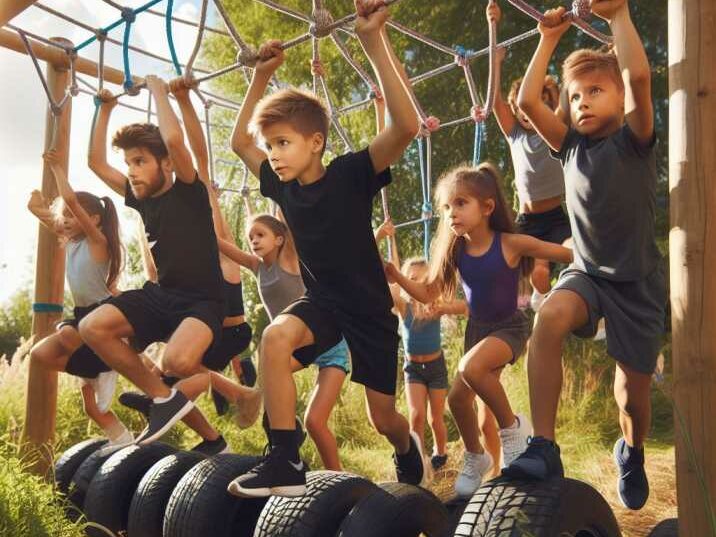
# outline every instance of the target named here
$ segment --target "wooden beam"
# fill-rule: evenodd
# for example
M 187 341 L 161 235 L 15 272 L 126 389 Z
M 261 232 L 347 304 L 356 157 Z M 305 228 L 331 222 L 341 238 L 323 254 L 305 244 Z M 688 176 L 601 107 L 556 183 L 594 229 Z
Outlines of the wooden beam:
M 673 390 L 675 409 L 677 489 L 679 516 L 679 535 L 716 537 L 716 387 L 716 154 L 713 146 L 716 135 L 716 63 L 713 57 L 713 48 L 716 37 L 716 3 L 711 0 L 670 0 L 668 4 L 669 36 L 669 176 L 671 215 L 670 248 L 670 269 L 674 371 Z
M 2 0 L 0 3 L 0 26 L 4 25 L 20 13 L 36 2 L 36 0 Z
M 43 369 L 31 360 L 29 370 L 26 393 L 26 409 L 23 433 L 23 449 L 31 459 L 33 471 L 45 476 L 53 461 L 52 441 L 54 436 L 57 401 L 57 372 Z M 64 292 L 64 248 L 59 245 L 57 237 L 39 224 L 35 279 L 34 303 L 63 304 Z M 55 147 L 60 157 L 61 165 L 67 173 L 68 165 L 72 102 L 70 98 L 64 106 L 55 131 L 54 124 L 55 119 L 49 109 L 46 116 L 45 150 L 52 148 L 53 136 L 58 140 Z M 60 101 L 71 81 L 69 70 L 48 63 L 46 71 L 47 83 L 55 101 Z M 35 312 L 33 316 L 32 333 L 35 343 L 53 333 L 62 313 Z M 53 200 L 58 195 L 55 178 L 48 166 L 43 164 L 42 193 L 46 200 Z
M 69 69 L 69 59 L 67 54 L 62 50 L 56 47 L 37 42 L 30 39 L 31 46 L 34 53 L 37 58 L 60 68 Z M 27 54 L 22 41 L 18 34 L 12 30 L 4 29 L 0 29 L 0 46 L 20 53 Z M 98 68 L 97 63 L 91 60 L 78 56 L 75 62 L 75 69 L 80 73 L 97 78 Z M 124 75 L 123 71 L 110 67 L 104 66 L 103 70 L 104 76 L 104 80 L 111 83 L 122 85 L 124 79 Z M 133 77 L 135 84 L 139 84 L 143 83 L 143 78 L 139 77 Z

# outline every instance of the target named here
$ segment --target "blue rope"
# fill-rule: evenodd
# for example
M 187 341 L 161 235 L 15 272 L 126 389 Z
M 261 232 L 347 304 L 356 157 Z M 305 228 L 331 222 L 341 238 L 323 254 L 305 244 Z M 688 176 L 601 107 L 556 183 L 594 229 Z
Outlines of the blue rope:
M 482 122 L 476 123 L 475 128 L 474 148 L 473 153 L 473 166 L 478 166 L 481 160 L 481 156 L 483 140 L 485 131 L 484 126 Z
M 172 22 L 173 0 L 168 0 L 166 9 L 165 24 L 167 40 L 172 61 L 176 72 L 178 76 L 182 76 L 182 70 L 177 55 L 174 44 L 172 30 Z
M 32 303 L 32 311 L 35 313 L 63 313 L 63 304 L 47 303 Z
M 122 11 L 122 16 L 125 22 L 125 26 L 123 42 L 123 52 L 124 76 L 123 87 L 128 90 L 133 87 L 134 84 L 131 75 L 129 59 L 129 50 L 131 26 L 136 17 L 134 11 L 130 9 L 126 9 Z

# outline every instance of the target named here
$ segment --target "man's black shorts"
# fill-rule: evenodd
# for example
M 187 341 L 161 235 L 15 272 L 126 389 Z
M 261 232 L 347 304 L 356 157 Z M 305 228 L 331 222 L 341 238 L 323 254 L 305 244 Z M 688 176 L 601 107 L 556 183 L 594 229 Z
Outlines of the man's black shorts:
M 389 311 L 363 315 L 347 312 L 339 308 L 329 306 L 308 296 L 304 296 L 291 304 L 281 313 L 292 315 L 301 319 L 312 332 L 315 344 L 295 350 L 294 357 L 305 366 L 309 366 L 318 356 L 337 345 L 344 336 L 350 350 L 353 370 L 351 380 L 379 392 L 394 396 L 396 391 L 399 336 L 397 332 L 398 318 Z
M 152 282 L 146 282 L 142 289 L 126 291 L 120 295 L 111 299 L 108 303 L 119 309 L 126 318 L 134 330 L 134 334 L 138 347 L 142 350 L 151 343 L 168 340 L 181 322 L 188 318 L 195 318 L 202 322 L 211 329 L 213 336 L 213 342 L 219 342 L 221 337 L 221 331 L 224 314 L 224 303 L 213 300 L 203 300 L 174 291 L 165 289 Z
M 202 365 L 211 370 L 216 371 L 222 371 L 227 367 L 230 362 L 247 348 L 251 342 L 252 334 L 252 330 L 249 324 L 245 322 L 238 325 L 229 327 L 223 327 L 220 341 L 211 348 L 204 356 L 202 360 Z

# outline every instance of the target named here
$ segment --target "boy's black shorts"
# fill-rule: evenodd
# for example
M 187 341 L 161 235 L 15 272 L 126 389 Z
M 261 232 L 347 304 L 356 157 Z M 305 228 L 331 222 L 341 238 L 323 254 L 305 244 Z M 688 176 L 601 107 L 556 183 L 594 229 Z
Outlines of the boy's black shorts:
M 165 289 L 152 282 L 146 282 L 142 289 L 126 291 L 107 302 L 120 310 L 134 330 L 134 339 L 140 351 L 145 349 L 151 343 L 168 340 L 182 321 L 188 318 L 195 318 L 207 325 L 212 331 L 214 344 L 218 343 L 221 338 L 222 324 L 224 316 L 224 306 L 223 302 L 212 300 L 202 300 L 173 291 Z
M 398 349 L 399 339 L 397 331 L 398 325 L 397 317 L 388 310 L 370 314 L 359 314 L 348 312 L 334 306 L 330 306 L 309 296 L 303 296 L 285 309 L 282 313 L 295 316 L 302 320 L 312 332 L 314 339 L 313 345 L 296 349 L 293 355 L 302 365 L 308 366 L 319 356 L 336 345 L 344 337 L 350 350 L 353 369 L 351 380 L 379 392 L 389 395 L 396 395 Z
M 249 324 L 245 322 L 238 325 L 229 327 L 223 327 L 220 341 L 214 344 L 204 356 L 202 360 L 202 365 L 211 370 L 216 371 L 222 371 L 227 367 L 231 360 L 247 349 L 251 342 L 252 334 L 252 330 Z

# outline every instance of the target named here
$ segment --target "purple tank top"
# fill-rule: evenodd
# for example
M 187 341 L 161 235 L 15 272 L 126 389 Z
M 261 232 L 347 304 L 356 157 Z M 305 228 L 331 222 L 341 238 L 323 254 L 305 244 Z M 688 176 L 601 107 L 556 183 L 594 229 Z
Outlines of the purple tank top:
M 461 277 L 464 294 L 469 305 L 471 317 L 479 321 L 488 322 L 494 322 L 506 319 L 513 315 L 517 308 L 519 273 L 519 267 L 513 268 L 509 267 L 502 252 L 501 233 L 495 232 L 492 244 L 487 252 L 480 256 L 472 256 L 467 254 L 463 246 L 458 258 L 458 269 Z

